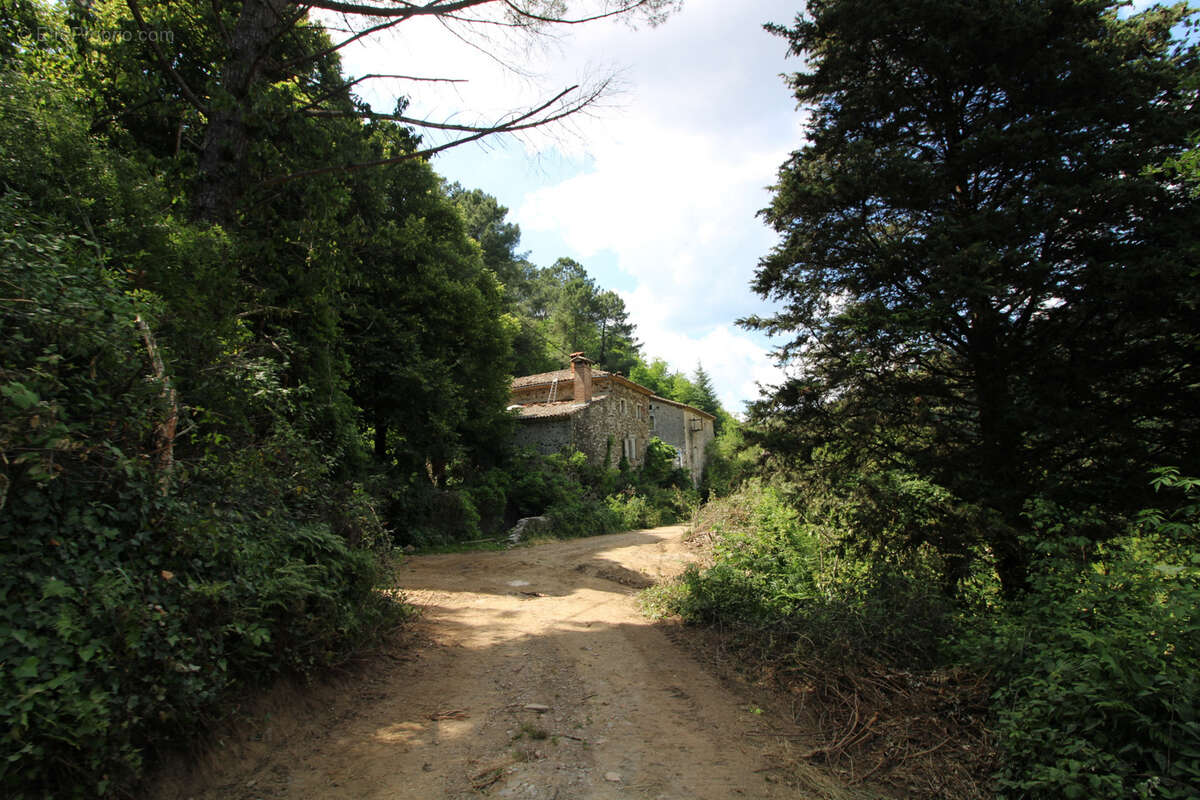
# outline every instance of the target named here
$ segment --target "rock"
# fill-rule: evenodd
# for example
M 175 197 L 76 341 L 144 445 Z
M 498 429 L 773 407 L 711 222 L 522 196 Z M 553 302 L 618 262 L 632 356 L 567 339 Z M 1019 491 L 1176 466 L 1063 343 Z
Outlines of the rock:
M 620 773 L 610 771 L 605 774 L 605 780 L 610 782 L 619 783 L 622 781 L 622 777 Z
M 552 525 L 550 519 L 545 516 L 537 516 L 520 519 L 509 532 L 508 539 L 511 544 L 517 544 L 523 539 L 536 534 L 549 531 Z
M 541 704 L 532 703 L 524 705 L 524 709 L 540 713 L 545 713 L 549 711 L 551 707 Z

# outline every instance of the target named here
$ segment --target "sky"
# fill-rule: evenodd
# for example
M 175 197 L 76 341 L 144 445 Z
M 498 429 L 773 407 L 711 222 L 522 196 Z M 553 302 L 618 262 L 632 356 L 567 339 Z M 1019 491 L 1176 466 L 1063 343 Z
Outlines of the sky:
M 702 362 L 725 408 L 736 413 L 759 395 L 757 384 L 779 382 L 766 337 L 737 327 L 735 319 L 770 309 L 749 287 L 757 264 L 777 239 L 756 215 L 768 203 L 779 165 L 802 144 L 802 118 L 780 74 L 797 70 L 798 61 L 786 58 L 786 41 L 763 31 L 764 22 L 791 23 L 800 0 L 685 0 L 681 8 L 658 27 L 603 21 L 561 29 L 556 37 L 506 39 L 494 31 L 486 42 L 421 19 L 342 51 L 346 74 L 392 73 L 467 80 L 452 84 L 382 80 L 366 81 L 360 94 L 378 111 L 392 112 L 397 94 L 409 95 L 408 115 L 467 123 L 490 122 L 508 110 L 534 106 L 576 82 L 586 86 L 611 75 L 618 89 L 588 114 L 549 131 L 449 149 L 433 158 L 433 167 L 449 180 L 490 193 L 509 209 L 532 263 L 546 267 L 563 255 L 581 262 L 602 288 L 616 290 L 625 301 L 647 359 L 660 358 L 689 375 Z

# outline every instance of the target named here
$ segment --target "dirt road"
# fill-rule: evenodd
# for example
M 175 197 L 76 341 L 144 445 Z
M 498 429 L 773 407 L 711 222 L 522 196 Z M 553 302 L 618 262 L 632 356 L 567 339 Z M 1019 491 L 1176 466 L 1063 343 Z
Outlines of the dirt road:
M 401 569 L 400 584 L 411 602 L 424 609 L 405 646 L 347 687 L 275 712 L 250 739 L 210 758 L 201 773 L 162 782 L 161 797 L 414 798 L 522 798 L 536 800 L 810 797 L 782 784 L 770 757 L 783 740 L 763 734 L 776 724 L 743 692 L 711 675 L 698 660 L 672 642 L 671 628 L 653 624 L 638 612 L 636 590 L 680 572 L 696 554 L 683 543 L 683 528 L 671 527 L 494 552 L 413 557 Z

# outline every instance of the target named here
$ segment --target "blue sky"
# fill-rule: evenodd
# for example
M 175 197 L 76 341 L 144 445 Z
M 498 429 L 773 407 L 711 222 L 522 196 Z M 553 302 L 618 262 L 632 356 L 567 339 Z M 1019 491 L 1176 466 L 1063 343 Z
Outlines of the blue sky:
M 756 383 L 778 380 L 767 340 L 735 326 L 735 318 L 768 309 L 748 288 L 758 260 L 776 239 L 755 215 L 766 203 L 780 163 L 802 143 L 801 117 L 779 74 L 797 68 L 786 56 L 786 43 L 761 29 L 765 22 L 790 23 L 799 0 L 686 0 L 681 9 L 658 28 L 603 22 L 569 28 L 552 37 L 505 39 L 502 32 L 485 41 L 423 21 L 342 53 L 348 74 L 391 73 L 468 79 L 467 83 L 439 84 L 374 81 L 364 96 L 379 110 L 390 110 L 398 93 L 411 92 L 410 114 L 472 123 L 491 121 L 508 109 L 532 106 L 573 84 L 614 76 L 619 89 L 591 112 L 553 130 L 449 150 L 434 159 L 435 169 L 447 178 L 495 195 L 522 229 L 522 246 L 535 264 L 548 265 L 561 255 L 579 260 L 603 287 L 617 290 L 626 301 L 647 358 L 664 357 L 674 368 L 690 372 L 702 362 L 726 407 L 736 412 L 757 395 Z
M 507 38 L 503 28 L 451 29 L 421 18 L 342 51 L 348 74 L 396 73 L 468 80 L 452 84 L 367 81 L 362 94 L 378 110 L 390 112 L 399 94 L 410 95 L 409 114 L 435 120 L 487 124 L 514 109 L 534 107 L 569 86 L 612 76 L 619 89 L 589 113 L 549 130 L 452 149 L 434 158 L 434 167 L 445 177 L 496 196 L 522 230 L 522 245 L 534 263 L 545 267 L 562 255 L 581 261 L 602 287 L 618 291 L 625 300 L 648 358 L 662 357 L 676 369 L 690 372 L 701 362 L 709 373 L 725 407 L 736 413 L 759 394 L 757 384 L 778 382 L 781 374 L 769 356 L 770 341 L 736 326 L 735 319 L 770 308 L 748 288 L 758 261 L 777 240 L 755 215 L 768 202 L 779 165 L 803 143 L 803 120 L 779 74 L 797 70 L 797 61 L 786 59 L 786 42 L 763 31 L 764 22 L 790 24 L 804 0 L 684 0 L 680 10 L 655 29 L 609 21 L 559 28 L 554 36 Z M 1136 0 L 1130 12 L 1152 3 Z

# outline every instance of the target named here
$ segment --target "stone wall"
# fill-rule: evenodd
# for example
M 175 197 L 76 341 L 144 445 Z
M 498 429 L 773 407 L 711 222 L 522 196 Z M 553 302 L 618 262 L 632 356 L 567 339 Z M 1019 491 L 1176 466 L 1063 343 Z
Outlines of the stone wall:
M 654 417 L 654 426 L 651 431 L 652 435 L 673 446 L 679 451 L 682 459 L 686 451 L 687 445 L 683 415 L 685 410 L 680 406 L 652 400 L 651 405 L 651 411 Z M 681 467 L 685 463 L 681 460 Z
M 574 445 L 572 423 L 575 415 L 570 417 L 518 420 L 514 434 L 514 443 L 519 448 L 529 448 L 546 455 L 557 453 Z
M 615 381 L 607 382 L 607 394 L 596 399 L 575 416 L 575 447 L 587 455 L 590 462 L 603 465 L 607 456 L 611 467 L 617 467 L 623 453 L 623 440 L 631 439 L 633 450 L 630 466 L 641 467 L 650 436 L 649 425 L 649 397 Z M 609 436 L 612 442 L 609 450 Z
M 698 485 L 704 468 L 706 446 L 714 438 L 713 421 L 691 409 L 677 404 L 652 399 L 651 408 L 655 422 L 652 435 L 675 447 L 680 455 L 680 466 L 690 474 L 694 483 Z
M 690 473 L 695 483 L 699 483 L 705 463 L 705 456 L 708 443 L 712 441 L 714 434 L 713 421 L 689 409 L 681 409 L 684 417 L 684 423 L 687 445 L 684 454 L 685 461 L 684 466 Z
M 680 466 L 689 472 L 694 482 L 699 483 L 705 460 L 705 448 L 713 436 L 713 421 L 682 405 L 655 400 L 643 389 L 635 388 L 622 378 L 606 375 L 593 375 L 593 402 L 567 417 L 522 419 L 518 422 L 515 443 L 548 454 L 572 448 L 582 451 L 591 463 L 616 467 L 629 446 L 633 447 L 628 459 L 632 467 L 641 467 L 650 438 L 656 436 L 676 448 L 680 455 Z M 544 403 L 549 401 L 550 385 L 542 385 L 513 389 L 511 402 L 517 404 Z M 574 380 L 567 378 L 559 380 L 554 392 L 555 402 L 574 400 Z M 655 422 L 653 430 L 650 423 L 652 414 Z

